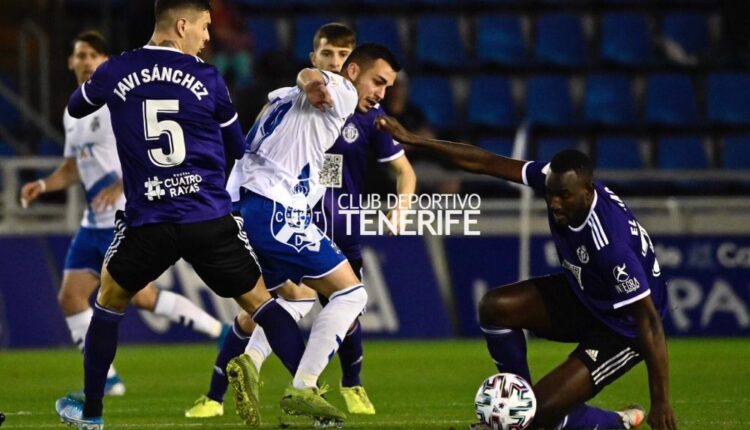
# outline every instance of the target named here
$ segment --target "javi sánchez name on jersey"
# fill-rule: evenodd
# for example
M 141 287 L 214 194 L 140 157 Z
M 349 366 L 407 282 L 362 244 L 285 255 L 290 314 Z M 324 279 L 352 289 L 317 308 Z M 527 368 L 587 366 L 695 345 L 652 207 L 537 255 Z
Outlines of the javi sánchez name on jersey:
M 121 79 L 117 84 L 117 88 L 113 90 L 114 94 L 118 96 L 122 101 L 126 101 L 126 96 L 128 92 L 141 85 L 153 82 L 170 82 L 174 84 L 182 86 L 188 89 L 201 101 L 203 97 L 209 94 L 207 89 L 202 82 L 189 73 L 183 72 L 182 70 L 170 67 L 160 67 L 156 65 L 152 68 L 147 68 L 143 69 L 139 72 L 134 72 Z

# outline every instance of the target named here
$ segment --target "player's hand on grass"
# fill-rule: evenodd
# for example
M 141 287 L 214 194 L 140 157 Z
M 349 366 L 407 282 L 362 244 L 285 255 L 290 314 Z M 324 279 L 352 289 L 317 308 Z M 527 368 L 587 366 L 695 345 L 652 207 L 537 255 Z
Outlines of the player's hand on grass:
M 333 107 L 333 101 L 331 96 L 327 89 L 326 84 L 322 81 L 314 80 L 305 85 L 304 90 L 309 102 L 317 109 L 322 112 Z
M 675 417 L 671 405 L 667 402 L 653 403 L 647 419 L 647 421 L 650 427 L 654 430 L 675 430 L 677 429 Z
M 23 185 L 20 198 L 21 204 L 24 209 L 28 207 L 28 205 L 46 191 L 46 185 L 43 180 L 36 180 L 38 181 L 29 182 Z
M 407 137 L 410 133 L 401 125 L 399 121 L 394 118 L 390 116 L 380 116 L 376 121 L 376 125 L 379 129 L 388 133 L 392 135 L 395 140 L 401 143 L 409 143 Z
M 123 193 L 123 185 L 121 180 L 118 180 L 117 182 L 105 188 L 95 196 L 91 204 L 94 211 L 99 212 L 115 206 L 118 200 Z

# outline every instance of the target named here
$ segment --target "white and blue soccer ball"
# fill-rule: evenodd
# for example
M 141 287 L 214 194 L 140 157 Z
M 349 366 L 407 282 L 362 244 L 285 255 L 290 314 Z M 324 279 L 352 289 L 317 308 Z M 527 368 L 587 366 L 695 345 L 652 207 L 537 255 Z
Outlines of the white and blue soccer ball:
M 500 373 L 489 377 L 480 385 L 475 398 L 475 405 L 477 417 L 481 422 L 493 430 L 524 430 L 532 423 L 536 410 L 536 399 L 531 386 L 523 377 L 510 373 Z

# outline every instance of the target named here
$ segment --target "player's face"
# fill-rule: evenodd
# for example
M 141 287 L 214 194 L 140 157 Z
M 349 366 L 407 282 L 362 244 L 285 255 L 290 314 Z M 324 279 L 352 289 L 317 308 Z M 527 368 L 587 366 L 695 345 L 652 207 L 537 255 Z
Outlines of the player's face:
M 86 42 L 81 41 L 77 41 L 74 46 L 73 52 L 69 58 L 68 64 L 69 70 L 73 71 L 79 84 L 80 85 L 87 81 L 91 76 L 98 66 L 107 60 L 107 57 L 103 54 L 95 50 L 91 45 Z
M 210 39 L 208 28 L 211 23 L 210 13 L 206 11 L 194 12 L 190 13 L 190 19 L 186 19 L 184 29 L 183 52 L 192 55 L 197 55 L 202 51 L 206 44 Z
M 354 67 L 349 75 L 354 77 L 353 82 L 359 97 L 358 110 L 362 112 L 369 111 L 385 97 L 386 89 L 392 86 L 396 79 L 397 73 L 384 59 L 378 59 L 366 68 L 360 68 L 357 64 L 351 63 L 347 68 Z
M 545 181 L 546 191 L 546 199 L 548 207 L 552 214 L 555 223 L 560 226 L 566 226 L 570 225 L 577 226 L 584 222 L 589 210 L 592 201 L 593 193 L 593 188 L 590 178 L 578 174 L 573 170 L 561 173 L 557 173 L 550 171 Z
M 343 64 L 351 52 L 353 48 L 352 46 L 337 46 L 329 43 L 327 38 L 321 38 L 319 41 L 318 47 L 315 51 L 310 53 L 310 59 L 312 64 L 317 68 L 322 70 L 339 73 L 340 72 Z

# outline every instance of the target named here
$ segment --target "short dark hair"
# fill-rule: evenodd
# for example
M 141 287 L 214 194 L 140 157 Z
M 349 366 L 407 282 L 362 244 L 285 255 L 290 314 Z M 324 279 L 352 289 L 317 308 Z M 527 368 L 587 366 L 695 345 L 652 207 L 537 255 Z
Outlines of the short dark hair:
M 401 65 L 392 52 L 386 47 L 382 45 L 374 43 L 365 43 L 356 47 L 349 56 L 342 66 L 342 70 L 346 69 L 349 64 L 354 63 L 358 64 L 361 67 L 366 67 L 377 60 L 381 59 L 387 62 L 395 72 L 399 72 L 401 69 Z
M 106 41 L 104 37 L 100 32 L 93 30 L 87 30 L 80 33 L 72 40 L 71 45 L 71 49 L 75 49 L 75 44 L 78 42 L 84 42 L 91 46 L 97 53 L 107 56 L 109 54 L 108 51 Z
M 201 11 L 211 11 L 211 0 L 155 0 L 154 7 L 155 14 L 154 14 L 156 22 L 160 21 L 164 18 L 166 13 L 170 10 L 179 8 L 188 7 Z
M 583 175 L 589 178 L 593 178 L 593 164 L 591 160 L 587 155 L 580 151 L 572 149 L 567 149 L 557 153 L 552 159 L 550 166 L 552 171 L 558 174 L 564 173 L 568 171 L 574 171 L 579 175 Z
M 321 38 L 326 38 L 329 43 L 335 46 L 354 46 L 356 43 L 356 33 L 347 25 L 335 22 L 326 24 L 320 27 L 316 32 L 313 39 L 313 51 L 318 50 Z

